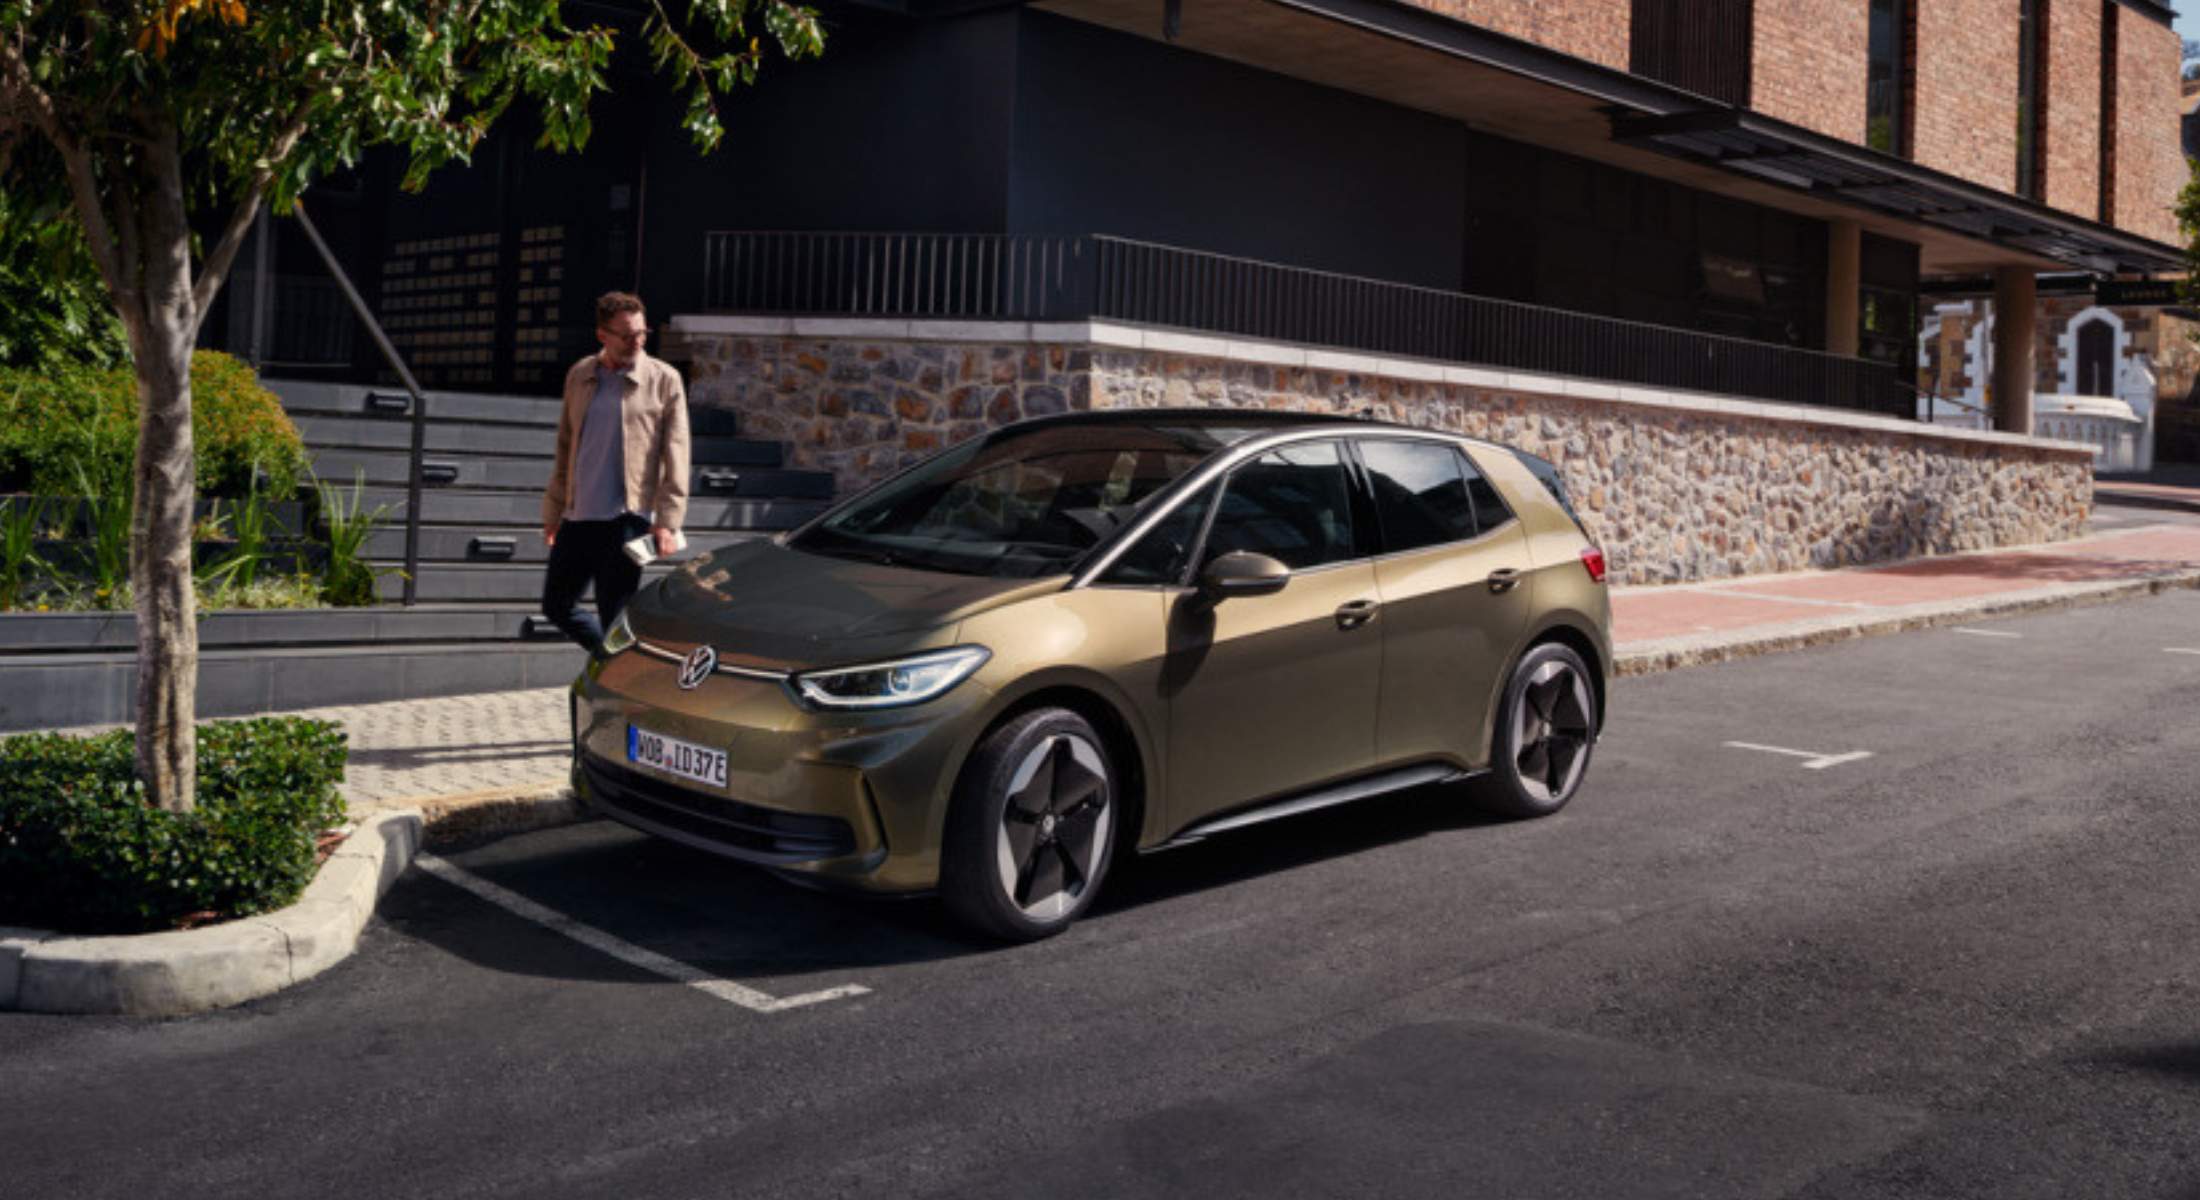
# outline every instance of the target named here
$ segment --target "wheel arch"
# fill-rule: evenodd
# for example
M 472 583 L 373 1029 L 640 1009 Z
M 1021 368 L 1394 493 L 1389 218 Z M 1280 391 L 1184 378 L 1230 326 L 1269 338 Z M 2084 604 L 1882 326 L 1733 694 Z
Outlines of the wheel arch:
M 1604 727 L 1609 683 L 1610 664 L 1597 638 L 1585 630 L 1563 620 L 1558 620 L 1539 630 L 1526 641 L 1507 674 L 1508 679 L 1520 660 L 1538 646 L 1546 644 L 1561 644 L 1576 652 L 1590 669 L 1590 678 L 1596 709 L 1596 729 L 1600 735 Z
M 1074 712 L 1094 728 L 1119 776 L 1118 799 L 1121 814 L 1116 822 L 1118 850 L 1134 850 L 1143 842 L 1152 778 L 1148 751 L 1129 716 L 1101 690 L 1076 682 L 1058 679 L 1044 683 L 1011 699 L 992 716 L 976 739 L 977 743 L 1005 724 L 1037 708 L 1055 707 Z

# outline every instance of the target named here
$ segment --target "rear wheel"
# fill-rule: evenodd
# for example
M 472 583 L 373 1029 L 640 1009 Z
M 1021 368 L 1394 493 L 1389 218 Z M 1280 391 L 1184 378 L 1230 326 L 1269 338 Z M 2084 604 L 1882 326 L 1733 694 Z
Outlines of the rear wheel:
M 1574 650 L 1559 643 L 1546 643 L 1533 647 L 1518 664 L 1504 691 L 1497 717 L 1490 773 L 1475 781 L 1474 796 L 1479 806 L 1499 816 L 1536 817 L 1556 812 L 1572 798 L 1585 775 L 1596 734 L 1596 712 L 1588 668 Z
M 950 911 L 963 922 L 991 936 L 1013 941 L 1035 940 L 1060 932 L 1091 906 L 1111 861 L 1114 828 L 1113 773 L 1102 740 L 1082 717 L 1064 708 L 1040 708 L 1019 716 L 989 733 L 975 750 L 960 777 L 949 815 L 942 861 L 942 897 Z

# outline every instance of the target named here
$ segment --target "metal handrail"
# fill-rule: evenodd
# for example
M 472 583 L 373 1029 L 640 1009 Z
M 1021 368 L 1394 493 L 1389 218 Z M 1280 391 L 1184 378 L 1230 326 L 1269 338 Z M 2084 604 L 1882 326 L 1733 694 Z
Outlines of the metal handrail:
M 306 212 L 302 198 L 294 201 L 293 214 L 387 363 L 397 375 L 410 400 L 410 438 L 403 578 L 401 602 L 407 608 L 416 604 L 422 498 L 426 408 L 426 399 L 417 381 Z
M 1103 235 L 1035 235 L 724 231 L 706 234 L 705 308 L 776 315 L 1032 321 L 1120 320 L 1161 327 L 1905 415 L 1895 372 L 1883 363 L 1725 336 Z

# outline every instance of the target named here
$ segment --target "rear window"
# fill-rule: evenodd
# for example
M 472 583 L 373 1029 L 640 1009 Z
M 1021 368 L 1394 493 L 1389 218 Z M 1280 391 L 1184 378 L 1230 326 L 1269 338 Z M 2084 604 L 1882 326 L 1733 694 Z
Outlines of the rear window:
M 1547 489 L 1577 526 L 1581 525 L 1581 521 L 1557 468 L 1550 461 L 1515 449 L 1514 454 Z

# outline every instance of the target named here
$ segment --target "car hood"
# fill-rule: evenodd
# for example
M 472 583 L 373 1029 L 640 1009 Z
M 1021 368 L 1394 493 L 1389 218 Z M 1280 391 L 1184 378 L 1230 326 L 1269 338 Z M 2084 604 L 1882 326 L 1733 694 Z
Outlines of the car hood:
M 725 656 L 787 666 L 846 661 L 925 642 L 920 635 L 951 628 L 968 616 L 1029 596 L 1059 591 L 1067 581 L 1063 574 L 1040 579 L 967 576 L 839 559 L 792 550 L 772 540 L 760 539 L 713 552 L 690 563 L 638 598 L 633 619 L 637 635 L 688 643 L 709 642 Z

